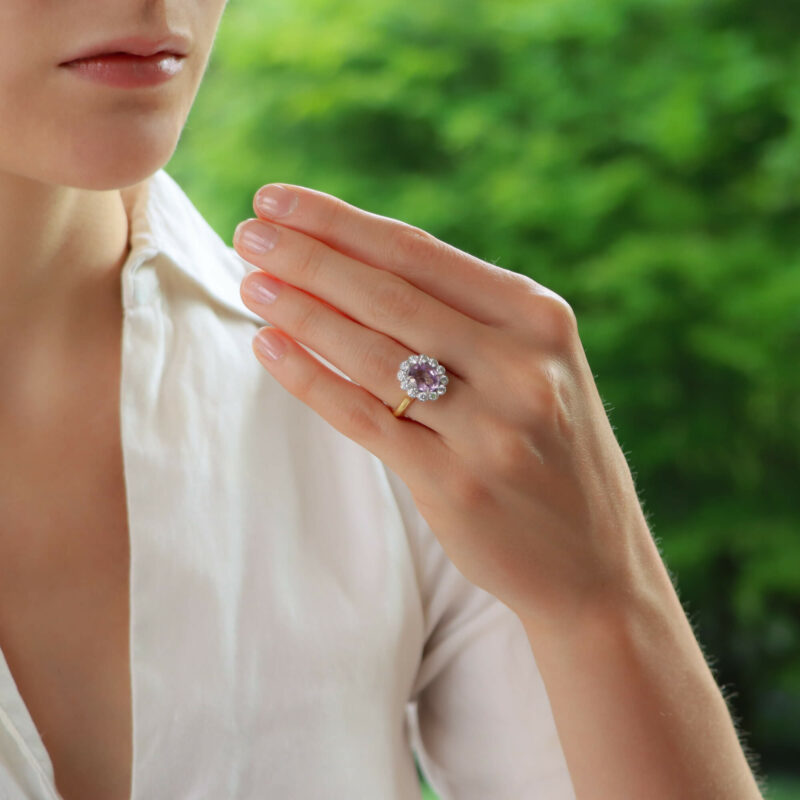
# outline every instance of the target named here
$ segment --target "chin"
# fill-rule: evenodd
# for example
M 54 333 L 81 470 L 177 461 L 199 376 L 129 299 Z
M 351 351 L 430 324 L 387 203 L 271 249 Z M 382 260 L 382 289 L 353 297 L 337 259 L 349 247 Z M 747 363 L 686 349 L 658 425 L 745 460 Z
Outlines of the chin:
M 105 135 L 78 136 L 72 139 L 72 145 L 61 161 L 56 182 L 74 187 L 100 191 L 126 188 L 144 180 L 166 164 L 172 156 L 179 140 L 181 128 L 178 124 L 169 125 L 163 124 L 159 125 L 150 119 L 147 124 L 126 126 L 120 131 L 110 131 L 107 125 Z

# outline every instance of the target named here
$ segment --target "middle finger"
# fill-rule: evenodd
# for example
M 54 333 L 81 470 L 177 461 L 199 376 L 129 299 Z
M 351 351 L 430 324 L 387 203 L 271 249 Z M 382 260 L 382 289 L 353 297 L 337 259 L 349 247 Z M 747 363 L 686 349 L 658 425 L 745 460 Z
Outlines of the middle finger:
M 234 246 L 247 261 L 281 280 L 316 296 L 367 328 L 390 337 L 411 350 L 433 356 L 451 372 L 468 381 L 481 341 L 485 341 L 484 324 L 464 315 L 392 273 L 372 267 L 341 253 L 318 240 L 289 228 L 251 219 L 238 224 L 234 237 Z M 250 249 L 253 233 L 268 237 L 261 252 Z

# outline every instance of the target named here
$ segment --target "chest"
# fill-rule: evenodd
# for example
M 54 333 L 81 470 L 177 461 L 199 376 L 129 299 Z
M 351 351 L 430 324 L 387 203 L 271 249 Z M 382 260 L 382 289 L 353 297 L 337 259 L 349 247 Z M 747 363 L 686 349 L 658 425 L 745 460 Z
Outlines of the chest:
M 129 797 L 131 734 L 131 704 L 128 637 L 129 546 L 124 479 L 114 392 L 87 398 L 83 405 L 54 407 L 47 419 L 7 415 L 0 418 L 0 593 L 0 647 L 19 691 L 52 761 L 57 789 L 66 800 L 124 799 Z
M 248 354 L 251 330 L 243 329 L 235 351 L 227 345 L 231 334 L 214 336 L 213 318 L 196 339 L 185 320 L 162 326 L 159 315 L 142 313 L 127 320 L 120 396 L 115 394 L 117 375 L 105 364 L 93 366 L 71 403 L 37 408 L 38 392 L 15 406 L 35 415 L 10 425 L 0 402 L 0 644 L 53 765 L 56 783 L 65 800 L 127 800 L 131 781 L 138 798 L 250 796 L 245 788 L 269 786 L 276 796 L 385 796 L 398 762 L 415 778 L 403 731 L 405 705 L 421 652 L 423 629 L 416 581 L 401 520 L 370 456 L 341 438 L 255 366 L 240 364 L 228 351 Z M 373 766 L 371 790 L 349 766 L 355 751 Z M 92 382 L 100 373 L 112 376 L 103 387 Z M 124 442 L 124 483 L 120 439 Z

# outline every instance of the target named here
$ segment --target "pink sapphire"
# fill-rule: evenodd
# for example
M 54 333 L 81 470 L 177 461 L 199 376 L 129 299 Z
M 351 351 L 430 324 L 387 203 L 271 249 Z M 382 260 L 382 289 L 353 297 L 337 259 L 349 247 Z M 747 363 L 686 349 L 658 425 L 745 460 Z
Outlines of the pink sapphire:
M 410 397 L 423 401 L 436 399 L 446 392 L 449 379 L 443 366 L 439 365 L 438 361 L 424 354 L 411 355 L 400 365 L 397 375 L 401 387 Z
M 408 376 L 414 383 L 418 391 L 435 391 L 440 386 L 440 376 L 435 366 L 430 363 L 418 363 L 410 365 Z

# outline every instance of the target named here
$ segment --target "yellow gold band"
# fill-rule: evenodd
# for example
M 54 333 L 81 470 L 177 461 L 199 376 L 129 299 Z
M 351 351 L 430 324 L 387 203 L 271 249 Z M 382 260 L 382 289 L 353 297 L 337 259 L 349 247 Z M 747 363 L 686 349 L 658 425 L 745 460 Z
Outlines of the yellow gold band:
M 394 417 L 399 417 L 403 415 L 408 406 L 416 399 L 409 396 L 406 396 L 400 403 L 397 407 L 393 412 Z

